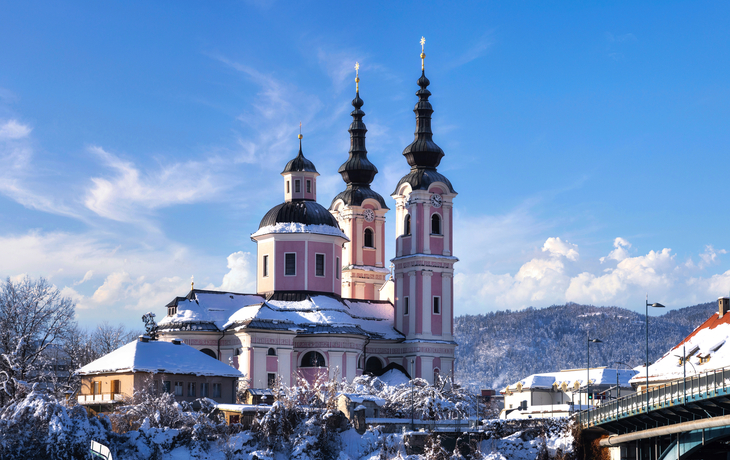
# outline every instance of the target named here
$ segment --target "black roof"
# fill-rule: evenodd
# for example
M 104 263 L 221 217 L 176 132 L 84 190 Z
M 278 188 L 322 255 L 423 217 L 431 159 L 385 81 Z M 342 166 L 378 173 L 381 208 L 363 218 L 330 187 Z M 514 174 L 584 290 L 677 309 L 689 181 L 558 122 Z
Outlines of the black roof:
M 313 163 L 309 160 L 304 157 L 302 151 L 301 138 L 300 140 L 299 151 L 297 156 L 293 159 L 288 162 L 286 166 L 282 172 L 282 174 L 292 172 L 300 172 L 304 171 L 309 172 L 313 172 L 317 173 L 316 169 Z
M 332 201 L 329 209 L 333 209 L 334 205 L 337 200 L 342 199 L 345 204 L 349 206 L 361 206 L 364 200 L 370 198 L 378 201 L 382 209 L 389 209 L 381 195 L 374 191 L 368 186 L 363 186 L 351 184 L 343 191 L 338 194 Z
M 427 168 L 414 168 L 399 181 L 393 194 L 397 194 L 399 189 L 402 184 L 407 183 L 411 185 L 412 190 L 428 190 L 430 185 L 436 182 L 443 182 L 449 189 L 449 193 L 456 193 L 450 181 L 435 169 Z
M 267 212 L 260 223 L 259 229 L 268 226 L 275 225 L 278 223 L 299 223 L 309 225 L 325 225 L 340 229 L 335 217 L 325 208 L 315 201 L 309 200 L 294 200 L 276 206 Z

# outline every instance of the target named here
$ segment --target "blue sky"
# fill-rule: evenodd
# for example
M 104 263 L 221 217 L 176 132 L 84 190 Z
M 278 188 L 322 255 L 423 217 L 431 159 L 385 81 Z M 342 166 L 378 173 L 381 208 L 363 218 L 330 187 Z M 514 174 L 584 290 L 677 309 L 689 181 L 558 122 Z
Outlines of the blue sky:
M 45 277 L 77 301 L 79 322 L 89 326 L 103 320 L 136 325 L 146 310 L 164 314 L 164 305 L 176 295 L 186 295 L 192 275 L 198 287 L 254 291 L 251 234 L 266 211 L 283 200 L 280 170 L 296 153 L 299 121 L 303 122 L 304 152 L 319 169 L 319 202 L 325 205 L 345 186 L 335 170 L 346 159 L 355 62 L 359 61 L 369 155 L 380 170 L 373 187 L 387 197 L 408 167 L 400 152 L 412 140 L 421 36 L 426 36 L 426 72 L 432 83 L 435 141 L 446 151 L 440 169 L 456 187 L 456 314 L 545 306 L 569 301 L 642 309 L 645 295 L 675 309 L 730 293 L 730 233 L 726 216 L 730 102 L 728 9 L 724 2 L 634 2 L 539 4 L 511 2 L 84 2 L 1 2 L 0 10 L 0 188 L 0 275 Z M 386 252 L 392 257 L 394 228 L 390 212 Z

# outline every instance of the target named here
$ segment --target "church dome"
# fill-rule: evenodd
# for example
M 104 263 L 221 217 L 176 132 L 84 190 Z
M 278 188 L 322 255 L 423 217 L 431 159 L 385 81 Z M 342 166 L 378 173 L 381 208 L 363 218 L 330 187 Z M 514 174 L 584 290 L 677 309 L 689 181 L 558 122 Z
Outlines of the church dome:
M 301 143 L 301 137 L 300 139 L 300 148 L 297 156 L 293 159 L 289 161 L 284 169 L 281 174 L 284 174 L 294 172 L 312 172 L 317 173 L 316 169 L 313 163 L 309 160 L 305 158 L 302 152 Z
M 259 229 L 266 227 L 284 223 L 292 223 L 306 225 L 322 225 L 332 227 L 340 231 L 340 228 L 334 216 L 325 208 L 315 201 L 307 200 L 295 200 L 290 202 L 286 202 L 276 206 L 267 212 L 261 221 Z

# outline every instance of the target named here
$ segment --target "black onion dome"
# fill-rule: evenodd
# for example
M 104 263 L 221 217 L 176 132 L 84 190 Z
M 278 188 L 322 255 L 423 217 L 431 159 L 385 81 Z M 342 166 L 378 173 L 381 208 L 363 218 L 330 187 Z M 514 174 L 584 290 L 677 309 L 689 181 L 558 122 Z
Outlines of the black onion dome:
M 367 157 L 367 151 L 365 145 L 365 136 L 367 129 L 362 119 L 366 115 L 361 109 L 364 103 L 357 92 L 352 104 L 355 108 L 351 113 L 353 120 L 348 130 L 350 134 L 351 143 L 348 160 L 339 167 L 338 171 L 342 176 L 343 180 L 348 184 L 367 185 L 371 183 L 378 171 L 374 164 L 371 163 Z
M 433 109 L 428 99 L 432 93 L 426 87 L 431 83 L 426 77 L 424 71 L 418 81 L 420 88 L 415 94 L 420 98 L 414 109 L 417 123 L 414 142 L 404 149 L 403 154 L 412 168 L 436 168 L 439 164 L 444 154 L 443 150 L 432 140 L 431 117 Z
M 380 205 L 381 209 L 389 209 L 386 204 L 385 201 L 381 195 L 374 191 L 368 186 L 349 185 L 346 189 L 338 194 L 331 202 L 330 209 L 334 209 L 335 203 L 341 199 L 347 206 L 361 206 L 366 199 L 375 199 Z
M 305 158 L 302 152 L 302 148 L 301 139 L 300 140 L 299 151 L 297 156 L 293 159 L 289 161 L 284 169 L 281 174 L 293 172 L 313 172 L 317 173 L 316 169 L 313 163 L 309 160 Z
M 315 201 L 307 200 L 296 200 L 283 203 L 269 210 L 263 218 L 260 223 L 259 229 L 268 226 L 272 226 L 278 223 L 298 223 L 308 225 L 326 225 L 336 228 L 340 228 L 334 216 L 325 208 Z
M 411 185 L 412 190 L 428 190 L 431 184 L 438 182 L 444 183 L 448 188 L 450 193 L 456 193 L 449 179 L 435 170 L 436 169 L 421 168 L 414 168 L 400 180 L 395 189 L 392 195 L 396 195 L 403 184 L 407 183 Z

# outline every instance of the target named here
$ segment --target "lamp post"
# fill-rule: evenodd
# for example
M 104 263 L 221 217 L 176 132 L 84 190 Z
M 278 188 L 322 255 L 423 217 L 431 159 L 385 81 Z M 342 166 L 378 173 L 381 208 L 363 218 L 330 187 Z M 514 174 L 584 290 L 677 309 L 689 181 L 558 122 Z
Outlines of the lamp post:
M 616 371 L 617 375 L 617 397 L 616 399 L 620 398 L 620 394 L 619 377 L 619 370 L 617 367 Z M 631 366 L 628 364 L 624 362 L 617 362 L 619 361 L 613 363 L 616 364 L 624 365 L 629 369 L 631 369 Z
M 683 353 L 681 356 L 677 355 L 672 355 L 679 358 L 683 365 L 683 405 L 686 401 L 686 365 L 687 361 L 686 350 L 686 344 L 683 344 Z M 694 373 L 696 374 L 696 369 L 690 361 L 690 365 L 692 365 Z
M 590 343 L 604 343 L 599 339 L 591 339 L 587 331 L 587 371 L 586 400 L 588 408 L 588 424 L 590 424 L 590 405 L 588 401 L 590 394 L 590 362 L 589 353 L 590 347 Z
M 659 308 L 665 308 L 665 306 L 659 303 L 649 304 L 648 299 L 648 293 L 646 299 L 646 312 L 645 316 L 646 322 L 646 382 L 646 412 L 648 415 L 649 407 L 649 333 L 648 310 L 649 306 Z

